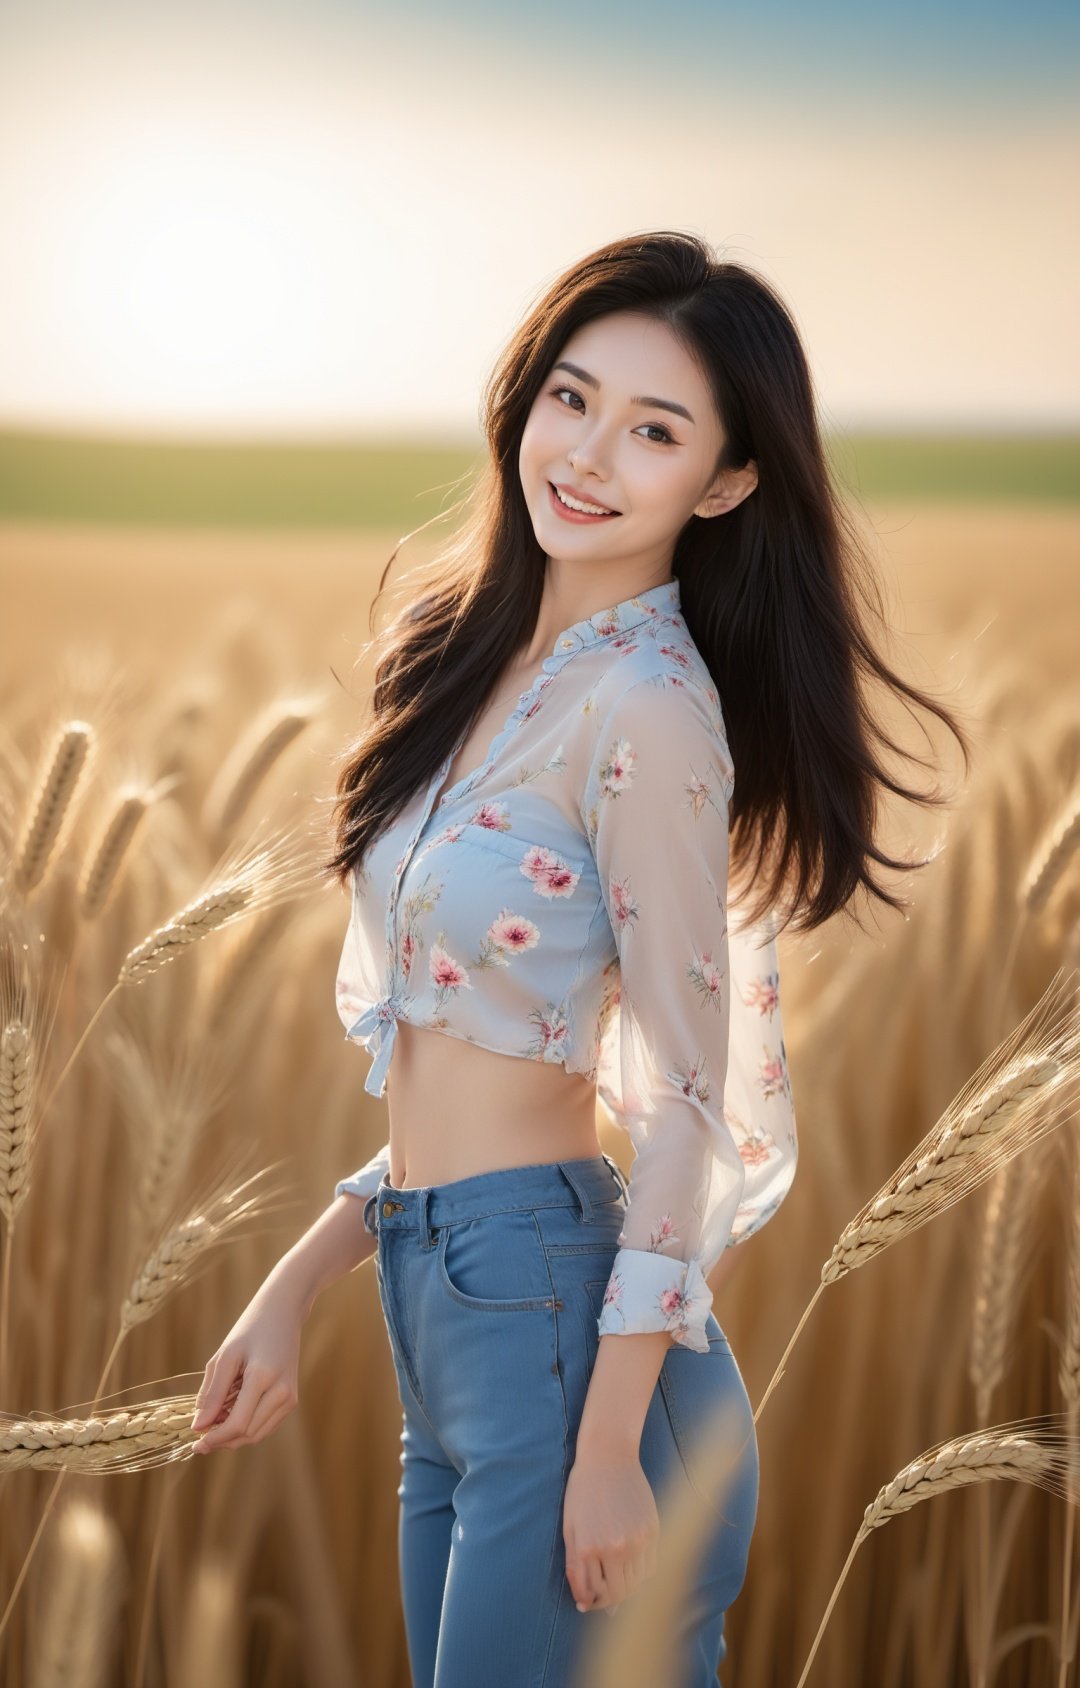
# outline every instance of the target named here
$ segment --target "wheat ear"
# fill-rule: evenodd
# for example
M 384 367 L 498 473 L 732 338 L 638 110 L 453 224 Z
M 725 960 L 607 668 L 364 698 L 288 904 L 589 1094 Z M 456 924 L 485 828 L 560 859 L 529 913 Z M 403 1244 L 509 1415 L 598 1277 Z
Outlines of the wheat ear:
M 139 983 L 200 940 L 259 907 L 272 906 L 311 889 L 319 857 L 315 851 L 294 852 L 295 834 L 279 834 L 265 845 L 249 846 L 233 854 L 219 870 L 221 876 L 213 885 L 127 953 L 114 984 L 98 1006 L 75 1045 L 42 1104 L 42 1116 L 102 1012 L 118 988 Z
M 24 894 L 40 882 L 54 856 L 63 821 L 70 808 L 77 787 L 95 741 L 94 729 L 85 721 L 73 720 L 66 723 L 58 730 L 40 778 L 27 823 L 13 854 L 13 879 L 19 890 Z
M 1019 884 L 1019 900 L 1030 913 L 1037 913 L 1045 906 L 1067 869 L 1080 845 L 1080 788 L 1076 788 L 1033 854 L 1027 871 Z
M 78 908 L 83 919 L 91 920 L 101 913 L 118 878 L 122 864 L 141 823 L 153 800 L 150 792 L 145 790 L 121 791 L 98 838 L 88 853 L 85 866 L 78 885 Z
M 0 1472 L 21 1469 L 51 1469 L 95 1474 L 143 1469 L 172 1462 L 202 1434 L 191 1429 L 196 1409 L 196 1395 L 184 1394 L 152 1400 L 136 1408 L 120 1409 L 84 1418 L 51 1418 L 17 1419 L 0 1414 Z
M 271 1211 L 267 1192 L 245 1196 L 245 1192 L 261 1173 L 234 1188 L 231 1175 L 226 1173 L 215 1189 L 197 1203 L 197 1209 L 167 1229 L 134 1278 L 123 1303 L 120 1324 L 121 1336 L 154 1313 L 168 1293 L 190 1280 L 211 1249 L 241 1227 Z
M 275 702 L 257 718 L 226 759 L 204 802 L 202 820 L 207 831 L 220 834 L 228 831 L 237 823 L 273 766 L 314 717 L 316 705 L 311 702 L 291 699 Z
M 120 969 L 117 982 L 122 985 L 139 981 L 174 959 L 186 948 L 241 914 L 251 903 L 254 894 L 252 886 L 236 881 L 216 885 L 176 913 L 164 924 L 151 933 L 127 954 Z
M 820 1281 L 793 1334 L 755 1413 L 755 1424 L 783 1372 L 789 1356 L 823 1289 L 943 1212 L 1018 1154 L 1076 1112 L 1076 1083 L 1080 1070 L 1080 1009 L 1076 1007 L 1074 979 L 1058 970 L 1038 1004 L 982 1063 L 938 1121 L 874 1197 L 848 1222 L 821 1270 Z
M 969 1373 L 975 1393 L 976 1417 L 981 1424 L 989 1417 L 992 1397 L 1004 1376 L 1009 1340 L 1030 1249 L 1038 1237 L 1028 1224 L 1040 1185 L 1040 1163 L 1032 1153 L 1021 1155 L 994 1174 L 989 1186 L 983 1221 L 975 1292 Z
M 1061 1415 L 1052 1415 L 1043 1421 L 1019 1420 L 935 1445 L 904 1467 L 868 1505 L 839 1578 L 836 1583 L 796 1688 L 802 1688 L 833 1608 L 859 1546 L 871 1532 L 922 1501 L 954 1489 L 989 1480 L 1008 1479 L 1032 1484 L 1073 1501 L 1080 1490 L 1080 1450 L 1074 1437 L 1060 1432 Z
M 35 1064 L 35 1047 L 30 1027 L 18 1018 L 11 1018 L 0 1033 L 0 1209 L 10 1227 L 28 1191 L 34 1132 L 33 1087 Z

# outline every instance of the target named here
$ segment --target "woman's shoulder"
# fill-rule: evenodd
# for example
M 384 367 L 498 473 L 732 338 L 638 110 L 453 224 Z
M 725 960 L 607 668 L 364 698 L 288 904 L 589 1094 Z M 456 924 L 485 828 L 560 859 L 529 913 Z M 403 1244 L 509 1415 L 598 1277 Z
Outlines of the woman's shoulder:
M 708 666 L 681 618 L 674 618 L 642 638 L 630 636 L 609 646 L 608 659 L 593 691 L 598 722 L 633 719 L 639 711 L 662 712 L 675 729 L 693 722 L 717 734 L 727 747 L 727 736 L 718 689 Z

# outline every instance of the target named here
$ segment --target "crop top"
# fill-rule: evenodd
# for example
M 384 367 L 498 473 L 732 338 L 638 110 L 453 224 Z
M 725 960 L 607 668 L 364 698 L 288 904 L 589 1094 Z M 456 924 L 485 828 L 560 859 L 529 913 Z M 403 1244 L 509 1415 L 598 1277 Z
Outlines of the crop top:
M 729 810 L 735 775 L 718 693 L 680 612 L 679 582 L 671 579 L 566 627 L 477 768 L 434 801 L 462 739 L 351 871 L 351 912 L 336 980 L 336 1004 L 347 1037 L 375 1056 L 364 1089 L 383 1095 L 399 1018 L 519 1058 L 555 1063 L 595 1080 L 599 1096 L 634 1145 L 623 1224 L 598 1323 L 600 1335 L 668 1330 L 676 1343 L 704 1353 L 712 1294 L 705 1277 L 725 1248 L 746 1240 L 774 1214 L 794 1180 L 798 1143 L 781 1019 L 774 916 L 754 927 L 737 924 L 728 896 Z M 334 1190 L 365 1198 L 365 1217 L 389 1164 L 389 1144 Z

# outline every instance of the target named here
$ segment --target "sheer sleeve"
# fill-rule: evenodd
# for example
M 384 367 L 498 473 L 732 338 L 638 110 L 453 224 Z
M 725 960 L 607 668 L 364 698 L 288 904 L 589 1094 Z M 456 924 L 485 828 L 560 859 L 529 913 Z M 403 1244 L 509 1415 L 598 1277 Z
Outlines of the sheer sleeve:
M 709 1347 L 705 1327 L 713 1299 L 705 1276 L 729 1242 L 744 1195 L 747 1168 L 724 1109 L 731 1023 L 727 902 L 729 804 L 734 788 L 734 772 L 719 704 L 699 684 L 660 674 L 636 681 L 621 694 L 603 719 L 583 795 L 583 813 L 619 958 L 618 1008 L 599 1052 L 598 1093 L 634 1144 L 625 1218 L 599 1321 L 600 1334 L 669 1330 L 678 1344 L 703 1352 Z

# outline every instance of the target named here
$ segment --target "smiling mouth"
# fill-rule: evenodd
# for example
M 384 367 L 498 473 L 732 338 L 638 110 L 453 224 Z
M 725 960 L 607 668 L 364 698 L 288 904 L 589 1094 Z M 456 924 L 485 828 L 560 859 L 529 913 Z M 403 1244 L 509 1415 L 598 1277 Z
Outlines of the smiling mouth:
M 548 482 L 553 495 L 563 507 L 579 515 L 591 516 L 598 519 L 608 517 L 617 516 L 619 512 L 584 501 L 571 499 L 562 493 L 554 483 Z

